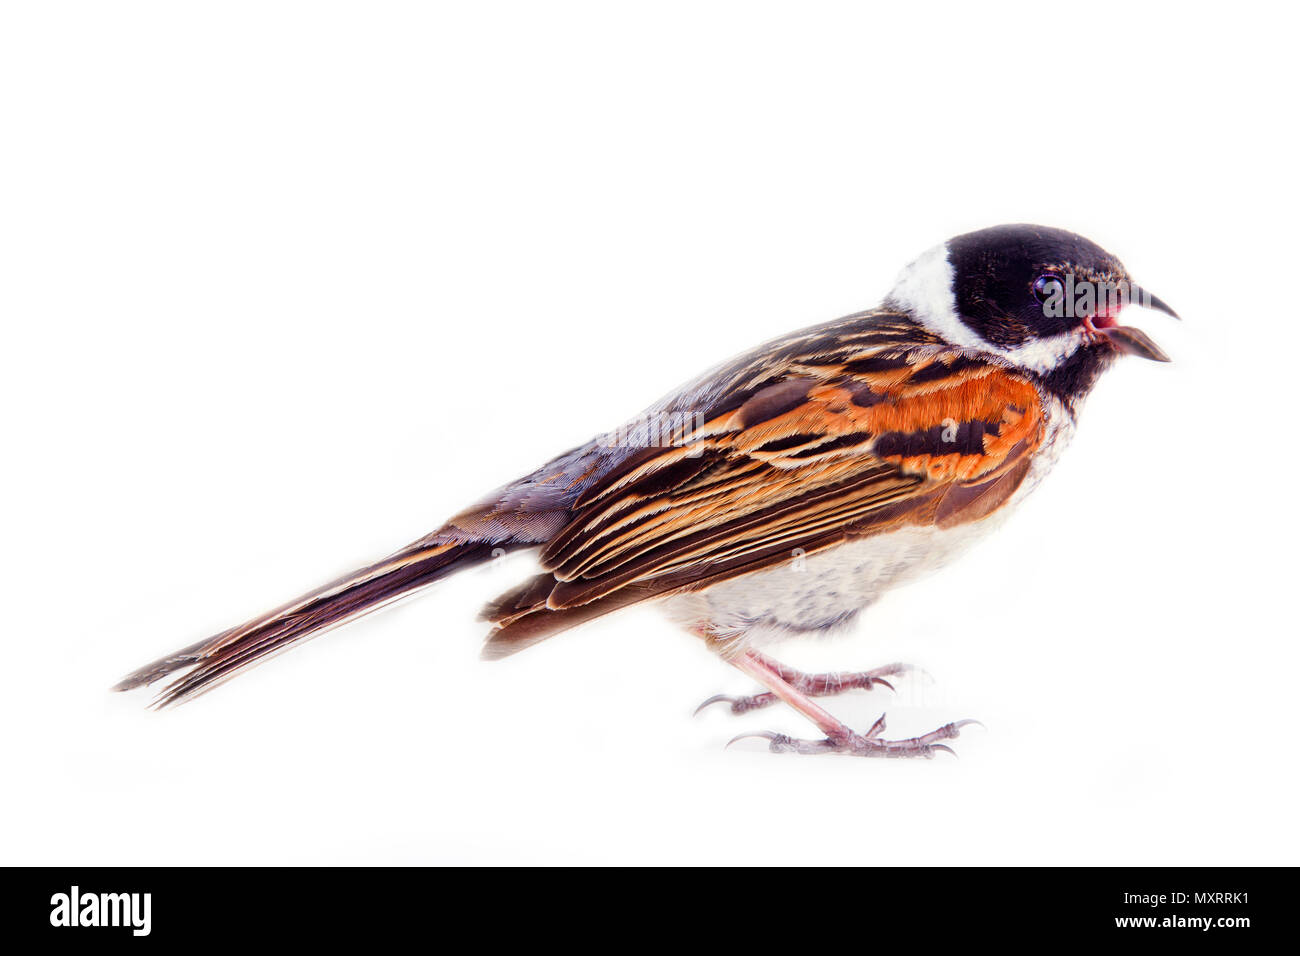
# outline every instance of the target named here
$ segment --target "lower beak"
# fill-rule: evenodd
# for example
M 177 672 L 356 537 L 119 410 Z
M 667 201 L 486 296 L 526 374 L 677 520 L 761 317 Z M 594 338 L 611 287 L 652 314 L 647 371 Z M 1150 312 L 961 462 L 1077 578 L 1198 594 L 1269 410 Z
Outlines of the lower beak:
M 1151 360 L 1162 362 L 1172 362 L 1169 356 L 1160 349 L 1148 335 L 1139 329 L 1128 326 L 1113 326 L 1097 330 L 1107 337 L 1111 345 L 1121 353 L 1135 355 Z
M 1170 358 L 1146 333 L 1132 326 L 1112 325 L 1113 326 L 1097 328 L 1119 352 L 1139 356 L 1146 359 L 1162 362 L 1171 362 Z M 1130 304 L 1159 311 L 1176 319 L 1180 318 L 1175 311 L 1162 300 L 1133 283 L 1130 289 Z

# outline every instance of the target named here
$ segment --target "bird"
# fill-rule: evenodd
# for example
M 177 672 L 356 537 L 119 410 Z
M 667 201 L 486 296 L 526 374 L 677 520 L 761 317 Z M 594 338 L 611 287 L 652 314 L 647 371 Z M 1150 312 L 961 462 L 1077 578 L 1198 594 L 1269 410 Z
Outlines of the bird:
M 189 700 L 280 651 L 507 552 L 534 551 L 539 571 L 486 606 L 480 617 L 490 625 L 481 656 L 501 660 L 584 622 L 649 601 L 762 688 L 749 696 L 709 698 L 738 714 L 783 702 L 809 720 L 822 735 L 805 739 L 772 732 L 758 733 L 772 752 L 888 757 L 933 757 L 974 720 L 960 720 L 914 738 L 886 739 L 884 718 L 857 732 L 824 709 L 820 697 L 886 686 L 908 666 L 892 663 L 872 670 L 805 674 L 768 656 L 776 642 L 839 633 L 888 590 L 940 567 L 999 525 L 1046 476 L 1073 435 L 1082 404 L 1101 375 L 1122 355 L 1171 361 L 1145 332 L 1118 322 L 1120 310 L 1135 305 L 1179 318 L 1170 306 L 1135 283 L 1119 259 L 1080 235 L 1058 228 L 1016 223 L 967 232 L 931 249 L 908 264 L 879 306 L 777 338 L 708 371 L 626 422 L 493 492 L 405 547 L 269 612 L 144 666 L 113 687 L 127 691 L 175 674 L 152 701 L 159 708 Z

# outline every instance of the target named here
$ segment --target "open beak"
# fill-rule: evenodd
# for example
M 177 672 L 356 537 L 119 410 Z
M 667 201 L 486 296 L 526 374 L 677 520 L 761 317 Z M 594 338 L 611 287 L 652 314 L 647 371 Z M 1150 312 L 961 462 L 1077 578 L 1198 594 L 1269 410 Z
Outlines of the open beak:
M 1159 348 L 1149 336 L 1138 328 L 1116 324 L 1113 316 L 1098 316 L 1093 322 L 1095 331 L 1103 335 L 1116 350 L 1124 354 L 1136 355 L 1153 361 L 1170 362 L 1170 357 Z M 1162 312 L 1176 319 L 1180 318 L 1175 311 L 1162 300 L 1133 283 L 1130 288 L 1129 304 Z

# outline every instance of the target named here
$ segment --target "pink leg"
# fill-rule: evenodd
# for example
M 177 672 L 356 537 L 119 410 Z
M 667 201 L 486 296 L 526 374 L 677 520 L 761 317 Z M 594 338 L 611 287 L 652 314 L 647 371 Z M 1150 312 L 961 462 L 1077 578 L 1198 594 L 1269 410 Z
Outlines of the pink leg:
M 861 672 L 834 672 L 818 674 L 806 674 L 755 651 L 749 654 L 767 666 L 794 688 L 808 697 L 832 696 L 853 689 L 871 689 L 878 685 L 893 690 L 893 684 L 884 678 L 905 674 L 914 669 L 911 665 L 896 663 Z M 774 693 L 766 692 L 745 696 L 715 695 L 702 703 L 697 709 L 696 714 L 715 703 L 728 703 L 732 714 L 741 714 L 773 704 L 780 699 Z
M 812 721 L 827 737 L 823 740 L 802 740 L 771 732 L 741 735 L 734 740 L 755 736 L 768 739 L 771 752 L 791 752 L 809 754 L 835 752 L 863 756 L 894 757 L 924 756 L 928 758 L 940 751 L 952 753 L 951 749 L 938 741 L 957 738 L 962 727 L 977 721 L 965 720 L 951 723 L 918 737 L 892 741 L 880 739 L 879 735 L 885 728 L 884 715 L 864 734 L 857 734 L 786 680 L 778 669 L 780 665 L 754 652 L 745 652 L 729 662 L 767 688 L 774 697 L 786 703 Z

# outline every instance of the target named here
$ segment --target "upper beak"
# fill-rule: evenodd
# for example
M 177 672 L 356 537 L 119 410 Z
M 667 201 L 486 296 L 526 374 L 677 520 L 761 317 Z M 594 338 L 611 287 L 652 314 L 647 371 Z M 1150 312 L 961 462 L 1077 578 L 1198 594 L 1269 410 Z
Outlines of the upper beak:
M 1135 327 L 1119 325 L 1106 326 L 1096 329 L 1106 336 L 1112 346 L 1122 353 L 1135 355 L 1151 360 L 1170 363 L 1170 358 L 1146 333 Z M 1176 319 L 1180 319 L 1176 312 L 1161 299 L 1133 283 L 1130 288 L 1129 304 L 1162 312 Z

